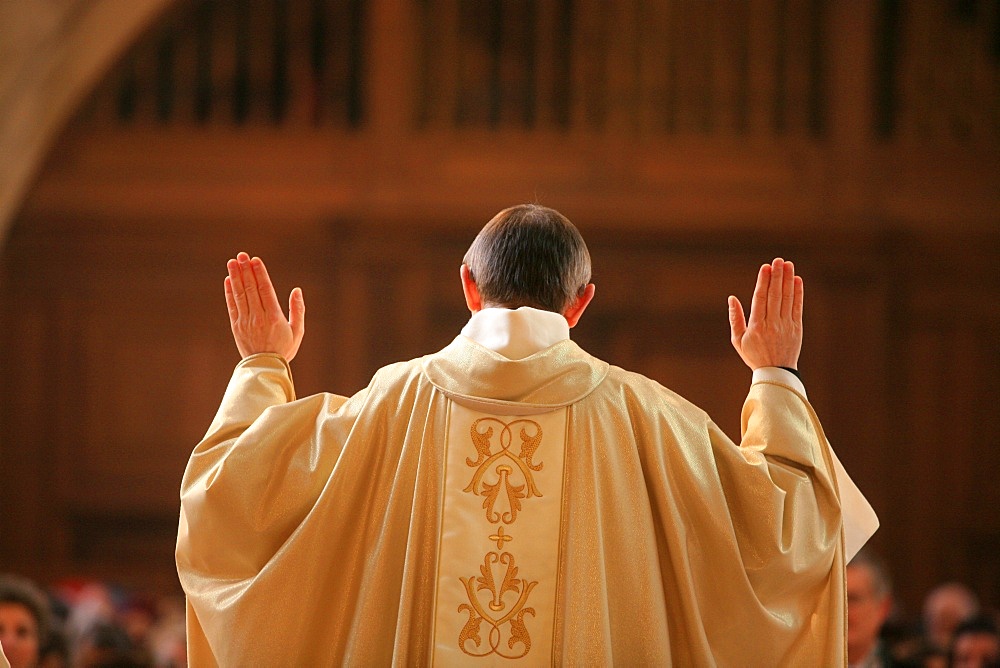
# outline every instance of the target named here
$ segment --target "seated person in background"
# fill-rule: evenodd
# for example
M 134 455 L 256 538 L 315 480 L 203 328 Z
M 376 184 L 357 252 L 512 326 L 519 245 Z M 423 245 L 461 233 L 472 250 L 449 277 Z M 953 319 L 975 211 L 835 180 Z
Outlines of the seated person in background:
M 952 582 L 940 585 L 931 591 L 926 598 L 923 609 L 924 636 L 931 647 L 946 651 L 951 645 L 954 631 L 961 622 L 977 614 L 979 607 L 978 599 L 969 588 L 960 583 Z
M 892 586 L 885 563 L 867 548 L 861 550 L 846 567 L 846 583 L 848 612 L 847 625 L 847 649 L 849 666 L 868 668 L 885 668 L 894 664 L 886 646 L 880 641 L 879 633 L 892 608 Z
M 119 668 L 137 668 L 153 665 L 152 658 L 140 647 L 133 642 L 124 628 L 115 622 L 97 622 L 80 641 L 77 657 L 77 665 L 85 668 L 115 666 Z
M 951 651 L 951 667 L 956 668 L 985 668 L 1000 667 L 1000 633 L 994 620 L 986 615 L 982 615 L 968 619 L 957 626 L 954 632 Z
M 44 593 L 28 579 L 13 575 L 0 575 L 0 645 L 2 649 L 0 656 L 0 667 L 9 662 L 11 668 L 19 668 L 38 665 L 40 656 L 40 649 L 46 642 L 51 625 L 51 618 L 48 602 Z

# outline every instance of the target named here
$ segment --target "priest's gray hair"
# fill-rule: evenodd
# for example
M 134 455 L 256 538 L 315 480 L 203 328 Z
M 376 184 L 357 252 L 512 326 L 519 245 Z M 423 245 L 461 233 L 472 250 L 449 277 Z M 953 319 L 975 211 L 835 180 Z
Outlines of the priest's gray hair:
M 562 313 L 585 289 L 591 278 L 591 259 L 585 243 L 577 228 L 559 211 L 535 204 L 526 204 L 508 208 L 498 213 L 479 233 L 462 260 L 468 267 L 485 306 L 512 308 L 526 306 Z

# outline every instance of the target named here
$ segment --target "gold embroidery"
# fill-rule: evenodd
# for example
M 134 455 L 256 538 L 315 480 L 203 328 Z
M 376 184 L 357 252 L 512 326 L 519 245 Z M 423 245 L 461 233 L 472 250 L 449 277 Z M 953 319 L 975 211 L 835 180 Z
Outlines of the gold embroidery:
M 497 541 L 497 550 L 502 550 L 506 542 L 513 540 L 513 537 L 504 534 L 504 527 L 501 525 L 498 529 L 497 534 L 489 536 L 489 541 Z
M 459 636 L 459 648 L 469 656 L 482 657 L 495 653 L 504 658 L 513 659 L 524 657 L 530 649 L 531 640 L 523 620 L 525 614 L 535 615 L 534 608 L 524 608 L 531 591 L 539 582 L 529 582 L 517 577 L 518 571 L 513 555 L 507 552 L 489 552 L 480 567 L 481 577 L 459 577 L 465 588 L 469 603 L 458 606 L 458 612 L 468 612 L 470 616 Z M 485 590 L 491 595 L 487 607 L 494 613 L 501 613 L 508 607 L 504 597 L 508 592 L 519 595 L 513 606 L 499 618 L 493 617 L 483 606 L 477 592 Z M 490 627 L 487 638 L 489 649 L 483 652 L 470 651 L 466 646 L 467 641 L 472 640 L 477 651 L 482 645 L 480 626 L 485 621 Z M 508 623 L 506 648 L 512 651 L 517 644 L 523 645 L 523 650 L 516 654 L 505 654 L 501 647 L 504 633 L 502 627 Z M 499 564 L 507 567 L 499 588 L 493 574 L 493 564 Z
M 492 523 L 513 524 L 521 507 L 521 499 L 542 496 L 535 484 L 532 472 L 542 470 L 543 463 L 533 464 L 532 459 L 541 441 L 542 431 L 538 423 L 525 419 L 515 420 L 508 424 L 496 418 L 482 418 L 475 421 L 471 428 L 471 436 L 478 455 L 477 461 L 466 458 L 467 465 L 476 469 L 471 481 L 463 491 L 484 496 L 483 507 L 486 511 L 487 520 Z M 497 477 L 493 483 L 484 482 L 483 478 L 493 464 L 505 458 L 514 463 L 524 480 L 524 484 L 514 485 L 509 478 L 515 469 L 503 463 L 495 468 Z M 494 454 L 492 440 L 494 430 L 492 426 L 486 426 L 482 432 L 479 428 L 480 424 L 491 422 L 501 426 L 499 449 Z M 513 439 L 512 425 L 522 424 L 519 434 L 521 441 L 521 452 L 516 455 L 510 451 Z M 502 513 L 496 511 L 495 506 L 501 491 L 505 492 L 508 510 Z M 532 428 L 531 432 L 526 431 L 528 427 Z
M 477 455 L 476 461 L 466 457 L 466 464 L 476 469 L 471 480 L 463 491 L 482 497 L 488 523 L 500 525 L 489 540 L 497 543 L 497 551 L 488 552 L 479 567 L 480 576 L 460 577 L 469 601 L 458 606 L 458 612 L 468 612 L 469 618 L 459 634 L 459 648 L 468 656 L 483 657 L 494 654 L 513 660 L 526 656 L 531 647 L 531 639 L 524 619 L 527 614 L 535 617 L 535 609 L 524 607 L 531 592 L 538 582 L 517 577 L 519 569 L 512 554 L 503 550 L 507 541 L 512 541 L 514 537 L 505 533 L 503 525 L 513 525 L 522 509 L 522 500 L 543 496 L 534 483 L 533 472 L 540 472 L 545 464 L 532 461 L 543 437 L 541 426 L 532 420 L 518 419 L 506 424 L 498 418 L 480 418 L 471 425 L 470 433 Z M 515 425 L 519 425 L 520 451 L 516 456 L 511 450 Z M 495 565 L 506 566 L 499 588 L 493 570 Z M 484 621 L 490 626 L 486 639 L 489 648 L 484 648 L 480 630 Z M 504 598 L 508 594 L 517 594 L 517 599 L 510 608 Z M 478 594 L 484 591 L 490 595 L 485 608 Z M 499 448 L 494 452 L 495 427 L 499 428 Z M 502 492 L 505 499 L 506 509 L 496 510 Z M 483 480 L 495 464 L 493 481 Z M 521 648 L 520 653 L 513 651 L 518 644 Z M 511 480 L 519 474 L 521 480 Z M 475 648 L 467 647 L 470 640 Z M 506 643 L 502 643 L 506 631 Z

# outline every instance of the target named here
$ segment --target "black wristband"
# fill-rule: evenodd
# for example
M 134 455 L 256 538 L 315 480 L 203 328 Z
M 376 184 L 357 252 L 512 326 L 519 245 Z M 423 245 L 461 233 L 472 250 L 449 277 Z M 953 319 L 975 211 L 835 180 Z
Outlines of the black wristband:
M 783 366 L 779 366 L 778 368 L 780 368 L 790 372 L 796 376 L 799 380 L 803 380 L 802 379 L 801 375 L 797 369 L 792 368 Z

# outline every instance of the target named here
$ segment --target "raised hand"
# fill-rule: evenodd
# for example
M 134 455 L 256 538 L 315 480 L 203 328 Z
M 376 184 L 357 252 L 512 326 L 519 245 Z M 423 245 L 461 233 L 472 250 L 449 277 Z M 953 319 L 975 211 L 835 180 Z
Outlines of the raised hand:
M 752 300 L 749 322 L 745 318 L 743 308 L 739 300 L 734 296 L 728 297 L 732 344 L 746 364 L 752 369 L 768 366 L 781 366 L 796 369 L 802 343 L 803 280 L 794 274 L 794 264 L 775 257 L 772 263 L 763 265 L 760 269 Z
M 301 288 L 292 289 L 289 299 L 289 319 L 286 320 L 272 283 L 262 260 L 256 257 L 251 259 L 247 253 L 240 252 L 235 259 L 230 259 L 227 263 L 228 275 L 225 280 L 225 292 L 233 336 L 240 354 L 244 358 L 257 353 L 277 353 L 290 362 L 297 353 L 304 334 L 305 304 Z

